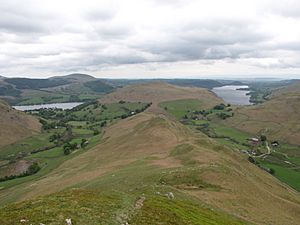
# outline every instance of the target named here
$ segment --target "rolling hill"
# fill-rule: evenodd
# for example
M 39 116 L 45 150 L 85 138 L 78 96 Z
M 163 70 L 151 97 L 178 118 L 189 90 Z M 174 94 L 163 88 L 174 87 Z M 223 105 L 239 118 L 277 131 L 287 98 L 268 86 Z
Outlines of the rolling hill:
M 222 101 L 209 91 L 202 89 L 177 87 L 169 84 L 157 83 L 128 86 L 106 96 L 101 102 L 137 101 L 154 103 L 146 111 L 113 124 L 106 128 L 100 144 L 69 159 L 39 179 L 20 184 L 9 188 L 0 190 L 0 204 L 5 207 L 0 208 L 0 224 L 16 224 L 23 219 L 25 224 L 35 223 L 56 224 L 64 224 L 66 218 L 71 218 L 75 224 L 134 224 L 138 225 L 149 224 L 260 224 L 298 224 L 300 219 L 300 194 L 282 183 L 268 173 L 249 162 L 243 155 L 184 125 L 165 111 L 159 108 L 161 102 L 182 99 L 198 99 L 200 105 L 204 108 L 209 108 Z
M 116 102 L 121 100 L 134 102 L 138 101 L 147 102 L 151 102 L 153 103 L 150 109 L 161 113 L 165 113 L 159 106 L 160 102 L 173 100 L 184 99 L 198 99 L 202 101 L 203 107 L 207 108 L 215 106 L 217 104 L 223 102 L 214 93 L 206 89 L 202 88 L 185 87 L 181 87 L 173 85 L 167 83 L 157 82 L 151 82 L 153 83 L 136 84 L 127 86 L 109 94 L 101 98 L 101 102 Z
M 257 135 L 263 134 L 267 135 L 270 139 L 293 144 L 300 145 L 300 82 L 296 82 L 295 84 L 274 91 L 270 97 L 270 99 L 262 104 L 248 107 L 238 107 L 235 111 L 235 116 L 227 120 L 226 124 L 247 132 Z
M 29 116 L 22 112 L 20 112 L 12 108 L 4 102 L 0 100 L 0 130 L 1 138 L 0 147 L 7 145 L 22 139 L 30 136 L 36 133 L 40 132 L 41 125 L 36 118 Z

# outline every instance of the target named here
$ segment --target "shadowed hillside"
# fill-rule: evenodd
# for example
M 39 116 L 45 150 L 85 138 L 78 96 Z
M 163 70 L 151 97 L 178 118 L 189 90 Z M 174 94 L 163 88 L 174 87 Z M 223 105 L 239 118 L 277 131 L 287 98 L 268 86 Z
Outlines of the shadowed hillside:
M 4 78 L 0 80 L 0 99 L 3 99 L 13 105 L 21 105 L 42 104 L 49 103 L 72 102 L 80 102 L 94 100 L 100 98 L 103 94 L 108 93 L 114 90 L 114 87 L 108 84 L 102 79 L 98 79 L 92 76 L 84 74 L 71 74 L 64 76 L 57 76 L 44 79 L 16 78 Z

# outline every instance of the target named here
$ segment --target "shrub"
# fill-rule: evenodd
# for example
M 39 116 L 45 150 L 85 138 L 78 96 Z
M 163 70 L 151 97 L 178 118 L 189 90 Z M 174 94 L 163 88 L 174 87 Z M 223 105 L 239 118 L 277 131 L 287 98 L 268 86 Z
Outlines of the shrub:
M 96 135 L 100 134 L 100 131 L 98 130 L 94 130 L 94 133 L 92 134 Z
M 249 156 L 248 159 L 248 161 L 254 164 L 256 164 L 257 163 L 255 159 L 253 157 Z
M 274 175 L 275 174 L 275 170 L 272 168 L 270 168 L 269 171 L 270 174 Z
M 261 141 L 263 142 L 267 141 L 267 137 L 265 135 L 261 135 L 260 138 Z
M 215 108 L 212 109 L 219 110 L 224 110 L 225 109 L 225 105 L 224 104 L 220 104 L 213 107 Z
M 231 116 L 227 114 L 222 112 L 223 113 L 219 113 L 217 114 L 219 118 L 222 118 L 220 119 L 224 120 L 229 117 Z

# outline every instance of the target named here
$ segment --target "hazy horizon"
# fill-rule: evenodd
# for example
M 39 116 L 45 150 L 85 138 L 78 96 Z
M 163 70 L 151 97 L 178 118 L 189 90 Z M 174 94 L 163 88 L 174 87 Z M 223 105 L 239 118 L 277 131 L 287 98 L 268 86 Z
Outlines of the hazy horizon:
M 59 75 L 55 74 L 42 76 L 18 75 L 14 76 L 15 75 L 9 76 L 1 74 L 0 73 L 0 77 L 11 78 L 24 78 L 41 79 L 45 79 L 55 77 L 59 77 L 71 75 L 76 74 L 80 74 L 92 76 L 96 78 L 103 79 L 126 79 L 130 80 L 149 79 L 149 80 L 154 79 L 202 79 L 221 80 L 283 80 L 296 79 L 300 79 L 300 76 L 297 75 L 293 76 L 280 75 L 276 76 L 241 76 L 243 75 L 237 76 L 231 76 L 227 75 L 213 76 L 206 75 L 200 76 L 187 76 L 171 77 L 165 76 L 145 77 L 136 75 L 132 75 L 132 77 L 124 76 L 119 76 L 109 77 L 97 75 L 91 73 L 77 72 L 72 72 L 74 73 L 59 74 Z
M 84 73 L 103 78 L 126 78 L 130 79 L 143 78 L 190 78 L 201 79 L 259 77 L 287 79 L 300 77 L 300 32 L 298 28 L 300 24 L 300 1 L 292 0 L 283 2 L 278 0 L 251 0 L 245 1 L 231 0 L 223 1 L 213 0 L 208 2 L 201 0 L 186 1 L 182 0 L 170 1 L 145 0 L 111 1 L 81 0 L 76 2 L 68 0 L 60 1 L 12 0 L 3 2 L 0 6 L 1 17 L 0 22 L 0 74 L 9 77 L 25 77 L 39 78 L 63 75 L 73 73 Z

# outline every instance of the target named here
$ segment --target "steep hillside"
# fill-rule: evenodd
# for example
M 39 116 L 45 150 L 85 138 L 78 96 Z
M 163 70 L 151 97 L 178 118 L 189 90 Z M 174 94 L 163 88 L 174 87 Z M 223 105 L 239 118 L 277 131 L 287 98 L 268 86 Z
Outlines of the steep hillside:
M 246 107 L 240 107 L 235 110 L 235 116 L 227 120 L 226 125 L 233 126 L 241 130 L 258 135 L 263 134 L 267 135 L 270 139 L 277 140 L 294 144 L 300 145 L 300 84 L 299 82 L 285 88 L 275 91 L 272 95 L 269 101 L 259 105 Z
M 220 102 L 212 93 L 205 90 L 180 88 L 171 85 L 159 84 L 148 84 L 121 89 L 117 92 L 109 95 L 104 101 L 152 101 L 154 106 L 147 111 L 120 121 L 106 128 L 100 144 L 66 161 L 47 175 L 35 180 L 5 189 L 0 190 L 0 204 L 4 205 L 15 201 L 26 200 L 25 202 L 17 203 L 0 208 L 0 224 L 12 224 L 17 223 L 22 219 L 26 223 L 63 224 L 66 218 L 71 218 L 75 224 L 134 224 L 138 225 L 149 224 L 248 224 L 299 224 L 300 216 L 300 194 L 284 185 L 268 173 L 251 164 L 243 155 L 231 149 L 217 143 L 203 134 L 193 130 L 158 110 L 158 105 L 163 101 L 176 99 L 191 98 L 200 99 L 203 103 L 203 108 L 207 107 L 210 99 Z
M 2 101 L 0 101 L 0 137 L 0 147 L 4 146 L 24 138 L 29 136 L 40 131 L 41 126 L 37 119 L 27 115 L 23 113 L 13 109 L 5 103 Z

